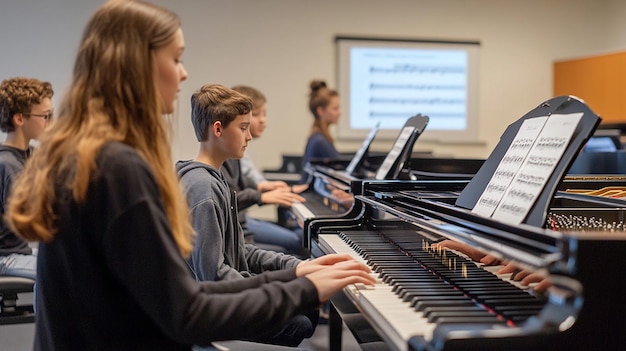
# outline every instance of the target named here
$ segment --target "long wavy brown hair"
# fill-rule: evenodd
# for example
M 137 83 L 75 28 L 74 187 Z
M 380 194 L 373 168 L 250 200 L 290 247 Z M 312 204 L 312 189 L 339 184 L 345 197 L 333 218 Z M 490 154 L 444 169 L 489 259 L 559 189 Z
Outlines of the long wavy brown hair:
M 192 229 L 187 216 L 188 211 L 174 171 L 170 148 L 171 126 L 162 114 L 162 100 L 157 87 L 153 57 L 155 50 L 170 43 L 180 26 L 180 21 L 177 15 L 163 8 L 139 1 L 115 0 L 106 3 L 93 14 L 84 32 L 75 63 L 71 85 L 59 108 L 58 119 L 41 138 L 41 146 L 34 154 L 15 183 L 6 218 L 12 228 L 29 240 L 52 241 L 58 230 L 53 207 L 56 197 L 55 183 L 61 175 L 66 175 L 66 186 L 70 188 L 75 202 L 85 201 L 90 179 L 97 170 L 95 159 L 102 146 L 112 141 L 118 141 L 133 147 L 151 167 L 160 190 L 177 245 L 185 257 L 192 249 Z

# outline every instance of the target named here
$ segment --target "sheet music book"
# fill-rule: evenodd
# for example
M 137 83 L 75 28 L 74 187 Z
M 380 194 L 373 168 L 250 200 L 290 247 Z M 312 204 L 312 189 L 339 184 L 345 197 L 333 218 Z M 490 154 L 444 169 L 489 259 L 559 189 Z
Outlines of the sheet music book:
M 384 180 L 387 175 L 404 148 L 411 135 L 415 131 L 415 127 L 411 126 L 405 126 L 396 140 L 391 150 L 387 155 L 384 160 L 382 164 L 376 173 L 375 178 L 377 180 Z
M 379 121 L 372 129 L 368 135 L 364 140 L 361 146 L 357 151 L 350 162 L 345 171 L 351 175 L 355 173 L 362 164 L 366 156 L 367 152 L 377 133 L 380 125 Z
M 534 204 L 568 146 L 573 135 L 583 115 L 583 112 L 568 114 L 555 114 L 548 116 L 536 117 L 525 120 L 495 171 L 472 212 L 508 223 L 518 224 L 522 222 Z

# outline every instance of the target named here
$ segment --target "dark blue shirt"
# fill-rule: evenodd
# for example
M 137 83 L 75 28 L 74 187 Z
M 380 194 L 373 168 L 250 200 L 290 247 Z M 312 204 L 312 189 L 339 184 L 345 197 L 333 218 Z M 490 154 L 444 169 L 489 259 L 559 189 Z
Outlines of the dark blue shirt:
M 318 131 L 311 135 L 308 140 L 303 157 L 303 171 L 302 175 L 301 182 L 303 182 L 307 179 L 307 175 L 304 169 L 310 161 L 315 160 L 328 159 L 330 160 L 337 159 L 341 156 L 337 151 L 334 146 L 322 133 Z

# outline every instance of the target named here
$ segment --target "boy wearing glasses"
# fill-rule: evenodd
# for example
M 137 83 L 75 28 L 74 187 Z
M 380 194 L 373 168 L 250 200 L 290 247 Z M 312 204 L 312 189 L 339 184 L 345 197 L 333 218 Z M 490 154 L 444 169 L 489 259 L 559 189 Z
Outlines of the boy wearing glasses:
M 32 152 L 30 141 L 35 140 L 39 137 L 52 119 L 52 101 L 53 91 L 50 83 L 31 78 L 17 77 L 2 81 L 0 85 L 0 129 L 7 136 L 0 146 L 0 275 L 17 276 L 34 279 L 36 275 L 36 254 L 30 247 L 26 240 L 12 232 L 3 219 L 12 183 L 24 167 L 25 162 Z

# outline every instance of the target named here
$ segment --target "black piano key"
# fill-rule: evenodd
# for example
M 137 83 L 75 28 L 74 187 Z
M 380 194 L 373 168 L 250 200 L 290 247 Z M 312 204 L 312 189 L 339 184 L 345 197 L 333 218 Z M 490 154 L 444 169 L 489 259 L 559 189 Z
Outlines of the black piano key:
M 413 301 L 413 298 L 421 298 L 429 296 L 438 296 L 442 298 L 457 296 L 466 296 L 461 292 L 452 290 L 443 292 L 441 291 L 437 291 L 415 290 L 407 290 L 402 293 L 397 295 L 405 302 Z
M 436 307 L 459 306 L 474 306 L 477 304 L 469 298 L 458 297 L 454 297 L 431 299 L 428 297 L 423 298 L 414 298 L 411 302 L 411 306 L 413 306 L 416 311 L 422 311 L 428 307 Z
M 457 290 L 446 282 L 438 279 L 432 279 L 421 278 L 410 281 L 391 280 L 386 283 L 394 288 L 392 290 L 399 290 L 403 288 L 429 288 L 434 289 Z
M 527 312 L 529 313 L 511 314 L 507 316 L 502 315 L 504 319 L 511 321 L 514 325 L 518 325 L 522 324 L 527 321 L 530 317 L 535 316 L 539 313 L 531 313 Z
M 481 307 L 477 305 L 473 305 L 475 306 L 442 306 L 436 307 L 434 306 L 425 308 L 422 312 L 424 316 L 428 316 L 431 314 L 429 313 L 438 312 L 446 312 L 469 311 L 484 311 L 484 308 Z
M 502 280 L 496 277 L 483 280 L 462 280 L 455 282 L 457 286 L 461 286 L 469 288 L 494 287 L 501 286 L 515 286 L 507 281 Z
M 430 282 L 414 282 L 412 283 L 390 284 L 392 287 L 392 291 L 400 295 L 406 290 L 417 289 L 425 289 L 433 291 L 433 290 L 442 291 L 459 291 L 452 288 L 444 283 Z
M 449 318 L 494 318 L 498 319 L 497 316 L 485 310 L 479 310 L 477 311 L 461 311 L 439 312 L 431 312 L 427 319 L 430 322 L 438 323 L 440 319 Z M 485 322 L 482 319 L 481 322 Z
M 535 313 L 540 312 L 543 306 L 541 305 L 534 305 L 530 304 L 532 305 L 510 306 L 505 305 L 501 306 L 498 306 L 496 310 L 499 313 L 504 315 L 505 314 L 517 313 L 517 312 L 521 313 L 528 312 Z
M 522 291 L 518 294 L 513 296 L 509 295 L 498 294 L 492 293 L 494 294 L 485 294 L 479 295 L 481 300 L 495 300 L 493 301 L 502 300 L 507 300 L 511 299 L 527 301 L 534 301 L 542 303 L 544 302 L 534 296 Z
M 496 316 L 482 316 L 480 317 L 447 317 L 439 318 L 437 321 L 438 324 L 474 324 L 476 323 L 481 324 L 485 323 L 496 324 L 507 324 L 507 321 Z
M 536 299 L 532 300 L 533 299 L 517 298 L 491 298 L 489 299 L 481 299 L 480 302 L 496 310 L 501 306 L 505 305 L 506 306 L 521 306 L 525 305 L 536 306 L 543 306 L 545 303 L 542 301 Z

